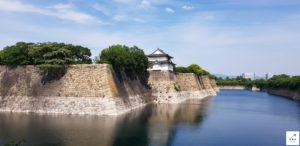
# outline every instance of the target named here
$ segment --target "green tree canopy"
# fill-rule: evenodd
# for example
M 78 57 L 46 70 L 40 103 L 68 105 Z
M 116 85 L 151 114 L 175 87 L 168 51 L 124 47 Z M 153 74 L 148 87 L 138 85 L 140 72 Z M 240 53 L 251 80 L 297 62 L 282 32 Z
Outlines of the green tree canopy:
M 300 90 L 300 76 L 295 76 L 291 77 L 287 75 L 283 74 L 279 75 L 276 75 L 270 79 L 268 81 L 268 85 L 270 88 L 277 89 L 287 89 L 296 90 Z
M 187 67 L 177 66 L 179 67 L 175 67 L 175 72 L 182 73 L 189 73 L 189 71 Z
M 288 75 L 283 74 L 279 75 L 276 75 L 270 79 L 268 80 L 261 79 L 252 81 L 248 79 L 244 79 L 239 76 L 236 78 L 231 78 L 233 79 L 228 78 L 224 79 L 220 78 L 217 79 L 217 84 L 222 86 L 227 85 L 237 86 L 235 85 L 245 86 L 249 87 L 254 85 L 259 88 L 262 89 L 283 89 L 296 90 L 300 90 L 300 76 L 295 76 L 291 77 Z
M 0 64 L 9 66 L 28 65 L 37 65 L 41 73 L 42 74 L 49 79 L 54 78 L 59 75 L 63 75 L 66 69 L 66 65 L 73 64 L 89 64 L 93 62 L 90 58 L 91 54 L 89 49 L 81 46 L 77 46 L 69 44 L 51 42 L 45 43 L 33 43 L 19 42 L 14 45 L 6 47 L 0 51 Z
M 28 65 L 32 63 L 32 59 L 28 54 L 28 52 L 29 48 L 34 44 L 32 43 L 19 42 L 15 45 L 9 46 L 4 48 L 4 49 L 0 51 L 0 61 L 1 65 L 17 66 L 18 65 Z
M 148 86 L 148 73 L 147 71 L 149 64 L 147 56 L 144 53 L 144 51 L 136 46 L 130 47 L 123 45 L 114 45 L 102 50 L 101 54 L 98 54 L 100 55 L 94 59 L 95 63 L 106 63 L 111 64 L 114 70 L 117 74 L 120 79 L 122 79 L 123 78 L 121 74 L 124 73 L 130 77 L 133 78 L 138 78 L 142 84 Z
M 90 58 L 91 54 L 89 49 L 81 46 L 75 46 L 70 44 L 58 43 L 39 43 L 34 45 L 30 48 L 28 52 L 29 56 L 31 56 L 33 60 L 32 64 L 36 65 L 41 64 L 54 64 L 58 65 L 75 64 L 89 64 L 93 62 Z
M 211 78 L 216 78 L 216 77 L 212 75 L 208 72 L 200 67 L 199 65 L 195 64 L 191 64 L 190 66 L 186 67 L 178 66 L 180 67 L 175 67 L 175 72 L 180 73 L 193 73 L 199 76 L 203 76 L 206 75 L 210 77 Z
M 190 72 L 195 73 L 195 74 L 200 76 L 205 75 L 209 75 L 209 73 L 201 68 L 199 65 L 195 64 L 191 64 L 191 65 L 187 67 Z
M 139 73 L 143 73 L 147 72 L 148 65 L 149 65 L 147 56 L 144 53 L 144 51 L 136 46 L 130 47 L 123 45 L 114 45 L 102 50 L 101 54 L 95 60 L 96 63 L 108 63 L 112 65 L 116 72 L 117 71 L 134 72 Z
M 21 65 L 30 65 L 53 64 L 58 65 L 75 64 L 89 64 L 93 62 L 90 58 L 91 54 L 89 49 L 81 46 L 75 46 L 70 44 L 58 43 L 33 43 L 19 42 L 14 45 L 6 47 L 0 51 L 0 61 L 2 65 L 14 66 Z

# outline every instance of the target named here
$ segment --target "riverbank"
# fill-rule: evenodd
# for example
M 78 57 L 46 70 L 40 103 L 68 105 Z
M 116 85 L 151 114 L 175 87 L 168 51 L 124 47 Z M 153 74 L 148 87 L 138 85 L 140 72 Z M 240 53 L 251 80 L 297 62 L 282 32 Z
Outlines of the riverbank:
M 218 86 L 219 89 L 224 90 L 243 90 L 258 91 L 267 92 L 268 94 L 280 96 L 290 98 L 290 99 L 300 101 L 300 92 L 298 91 L 291 90 L 287 89 L 260 89 L 256 87 L 248 88 L 244 86 Z
M 218 86 L 219 89 L 230 90 L 247 90 L 256 91 L 260 91 L 260 89 L 256 87 L 251 87 L 251 88 L 243 86 Z
M 207 77 L 199 77 L 192 74 L 175 74 L 171 72 L 160 72 L 150 73 L 149 80 L 150 88 L 140 82 L 137 78 L 133 78 L 123 74 L 118 78 L 108 64 L 99 64 L 95 65 L 70 65 L 66 73 L 61 79 L 43 84 L 41 81 L 42 77 L 38 73 L 34 66 L 28 66 L 12 68 L 0 66 L 0 111 L 5 112 L 41 113 L 52 114 L 77 114 L 100 115 L 119 115 L 140 107 L 144 106 L 150 103 L 180 103 L 186 100 L 195 98 L 202 99 L 209 96 L 216 96 L 215 83 Z
M 286 97 L 294 100 L 300 101 L 300 93 L 299 91 L 295 91 L 286 89 L 270 89 L 266 91 L 269 92 L 267 93 L 274 95 Z

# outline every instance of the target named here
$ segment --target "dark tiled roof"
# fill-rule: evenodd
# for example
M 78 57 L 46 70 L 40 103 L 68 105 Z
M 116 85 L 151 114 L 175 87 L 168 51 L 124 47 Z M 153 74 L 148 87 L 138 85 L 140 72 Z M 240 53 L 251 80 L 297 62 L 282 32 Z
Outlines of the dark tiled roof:
M 158 63 L 169 63 L 174 65 L 176 64 L 171 61 L 148 61 L 153 64 Z
M 173 57 L 169 55 L 162 50 L 158 48 L 159 49 L 157 49 L 152 53 L 149 55 L 146 56 L 150 57 L 164 57 L 173 58 Z M 163 53 L 161 54 L 153 54 L 157 51 L 159 51 Z

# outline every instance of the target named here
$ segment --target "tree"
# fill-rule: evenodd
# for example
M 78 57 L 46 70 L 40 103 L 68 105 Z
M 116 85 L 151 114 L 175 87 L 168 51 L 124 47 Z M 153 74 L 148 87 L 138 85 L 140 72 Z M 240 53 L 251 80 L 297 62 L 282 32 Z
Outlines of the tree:
M 141 49 L 136 46 L 130 47 L 123 45 L 114 45 L 102 50 L 101 54 L 95 60 L 96 63 L 107 63 L 111 64 L 116 71 L 133 71 L 139 73 L 141 73 L 147 71 L 148 65 L 148 59 L 147 57 Z
M 290 89 L 295 90 L 300 90 L 300 76 L 293 76 L 291 79 L 289 86 Z
M 195 73 L 197 75 L 201 76 L 206 75 L 210 75 L 207 71 L 203 70 L 199 65 L 195 64 L 192 64 L 186 68 L 190 71 L 188 72 Z
M 261 79 L 253 81 L 252 81 L 248 79 L 244 79 L 240 77 L 238 77 L 234 79 L 230 79 L 228 78 L 224 79 L 218 78 L 217 80 L 217 84 L 220 85 L 231 85 L 235 86 L 238 85 L 248 87 L 255 86 L 261 89 L 283 89 L 296 90 L 300 90 L 300 76 L 295 76 L 291 77 L 287 75 L 283 74 L 281 75 L 277 75 L 268 80 Z
M 175 68 L 175 72 L 180 73 L 193 73 L 199 76 L 203 76 L 206 75 L 210 77 L 212 79 L 216 79 L 216 76 L 212 75 L 208 72 L 200 67 L 199 65 L 195 64 L 191 64 L 190 66 L 186 67 L 184 67 L 180 66 Z
M 39 43 L 34 45 L 33 45 L 31 49 L 29 51 L 29 55 L 32 56 L 34 64 L 36 65 L 39 64 L 55 64 L 59 65 L 72 64 L 89 64 L 93 62 L 90 58 L 91 54 L 89 49 L 81 46 L 75 46 L 70 44 L 58 43 Z
M 2 50 L 0 50 L 0 65 L 4 65 L 4 63 L 2 57 L 3 59 L 3 55 L 4 55 Z
M 267 81 L 263 79 L 258 79 L 260 80 L 255 80 L 254 83 L 256 86 L 257 87 L 261 89 L 267 89 L 268 87 L 268 82 Z
M 133 73 L 137 75 L 141 78 L 145 78 L 145 75 L 147 75 L 147 71 L 149 64 L 147 56 L 144 53 L 144 51 L 136 46 L 130 47 L 123 45 L 114 45 L 102 50 L 101 54 L 93 60 L 97 63 L 106 63 L 111 64 L 114 69 L 116 73 L 120 74 L 122 72 L 129 73 Z
M 31 43 L 19 42 L 14 45 L 6 47 L 0 52 L 0 64 L 5 65 L 11 66 L 26 65 L 37 65 L 41 74 L 45 77 L 45 80 L 50 80 L 61 77 L 66 71 L 67 65 L 72 64 L 89 64 L 93 62 L 90 58 L 91 54 L 89 49 L 81 46 L 75 46 L 70 44 L 58 43 L 50 43 L 52 42 L 44 43 Z
M 287 89 L 289 87 L 290 77 L 290 76 L 283 74 L 279 75 L 276 75 L 270 79 L 268 81 L 268 86 L 271 88 L 275 89 L 282 88 Z
M 19 42 L 14 45 L 6 47 L 1 51 L 0 56 L 1 64 L 4 65 L 12 66 L 23 65 L 27 65 L 32 64 L 32 58 L 28 55 L 28 51 L 31 46 L 34 45 L 31 43 Z
M 189 73 L 189 71 L 186 67 L 178 66 L 179 67 L 175 67 L 175 72 L 180 73 Z

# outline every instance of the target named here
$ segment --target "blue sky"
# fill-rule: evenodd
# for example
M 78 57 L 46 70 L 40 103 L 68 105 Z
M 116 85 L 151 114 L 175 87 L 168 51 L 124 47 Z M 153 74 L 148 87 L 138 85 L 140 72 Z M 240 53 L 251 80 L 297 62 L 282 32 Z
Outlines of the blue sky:
M 14 44 L 19 41 L 40 42 L 62 42 L 85 46 L 91 49 L 94 56 L 98 55 L 102 49 L 114 44 L 136 45 L 143 49 L 148 54 L 159 47 L 174 57 L 174 62 L 180 65 L 186 65 L 197 63 L 210 72 L 236 75 L 246 72 L 254 72 L 260 75 L 270 72 L 277 74 L 284 73 L 295 75 L 300 73 L 300 0 L 200 0 L 83 0 L 0 0 L 0 48 Z

